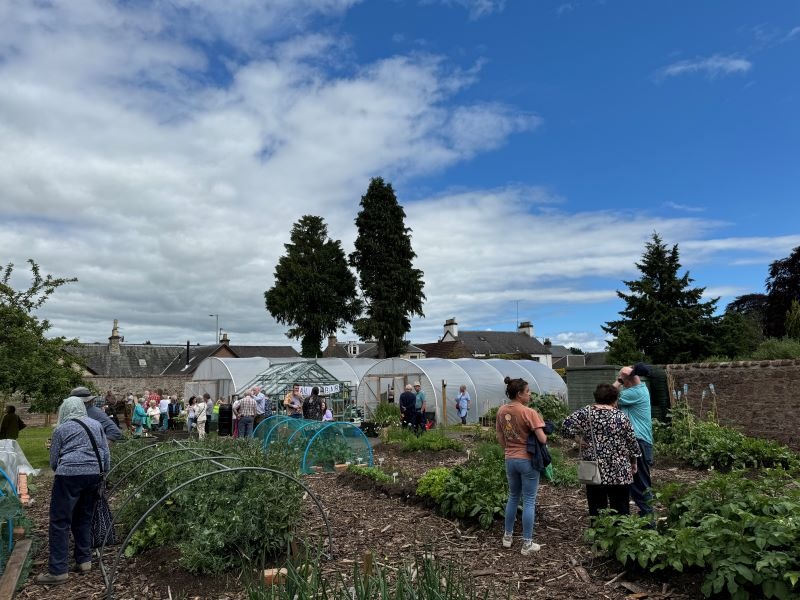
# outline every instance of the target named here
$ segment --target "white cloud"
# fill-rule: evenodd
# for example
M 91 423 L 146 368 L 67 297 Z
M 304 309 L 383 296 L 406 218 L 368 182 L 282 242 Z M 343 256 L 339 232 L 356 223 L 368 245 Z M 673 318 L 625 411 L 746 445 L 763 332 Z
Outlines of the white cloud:
M 675 62 L 658 70 L 656 74 L 656 80 L 660 81 L 670 77 L 685 75 L 701 74 L 710 80 L 723 76 L 735 74 L 745 74 L 752 69 L 753 63 L 747 59 L 733 55 L 725 55 L 715 54 L 709 57 L 700 57 Z
M 475 20 L 489 15 L 496 12 L 501 12 L 505 9 L 506 0 L 422 0 L 423 3 L 427 3 L 440 2 L 446 5 L 455 5 L 465 8 L 468 12 L 470 19 Z
M 700 206 L 695 206 L 677 203 L 669 201 L 664 203 L 665 207 L 680 211 L 694 213 L 704 212 L 707 208 Z

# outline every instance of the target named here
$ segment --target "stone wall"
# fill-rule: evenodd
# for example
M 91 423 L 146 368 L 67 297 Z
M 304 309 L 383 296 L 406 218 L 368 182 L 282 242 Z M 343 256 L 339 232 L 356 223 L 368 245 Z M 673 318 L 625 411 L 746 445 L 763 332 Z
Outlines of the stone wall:
M 688 401 L 695 414 L 704 418 L 713 405 L 710 394 L 701 402 L 702 391 L 712 383 L 715 387 L 718 418 L 720 424 L 733 427 L 747 435 L 775 440 L 800 451 L 800 360 L 776 360 L 771 361 L 750 361 L 719 363 L 704 363 L 666 366 L 666 371 L 671 378 L 675 389 L 682 391 L 684 384 L 688 384 Z
M 87 378 L 102 396 L 110 389 L 117 396 L 125 396 L 129 391 L 140 397 L 145 390 L 154 390 L 161 389 L 168 395 L 177 394 L 180 398 L 183 394 L 185 383 L 191 380 L 191 376 L 185 375 L 172 375 L 168 376 L 156 376 L 131 378 L 103 377 L 96 376 Z

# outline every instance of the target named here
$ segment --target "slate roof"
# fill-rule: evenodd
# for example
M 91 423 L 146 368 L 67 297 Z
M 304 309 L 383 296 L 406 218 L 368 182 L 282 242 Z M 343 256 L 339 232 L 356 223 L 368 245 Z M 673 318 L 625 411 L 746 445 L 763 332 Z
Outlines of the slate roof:
M 535 355 L 543 355 L 550 354 L 550 350 L 535 338 L 529 336 L 524 333 L 495 331 L 473 331 L 466 330 L 458 332 L 458 341 L 462 342 L 472 355 L 526 354 Z
M 337 342 L 334 348 L 326 347 L 323 351 L 322 356 L 326 358 L 378 358 L 378 348 L 376 342 L 359 342 L 356 344 L 358 353 L 354 356 L 348 353 L 347 349 L 350 344 L 349 342 Z
M 193 374 L 202 361 L 211 356 L 215 355 L 221 350 L 226 348 L 225 344 L 216 344 L 218 345 L 198 346 L 189 346 L 189 362 L 186 361 L 186 346 L 182 347 L 181 352 L 174 356 L 171 362 L 161 373 L 161 375 L 183 375 Z M 226 351 L 224 354 L 229 355 Z
M 604 351 L 602 352 L 589 352 L 585 354 L 586 360 L 586 365 L 589 366 L 608 365 L 607 358 L 608 353 Z
M 416 346 L 425 352 L 427 358 L 444 358 L 448 359 L 457 358 L 471 358 L 471 354 L 461 341 L 456 340 L 454 341 L 440 342 L 421 344 L 416 344 Z
M 566 346 L 560 345 L 551 345 L 550 349 L 554 362 L 556 358 L 566 357 L 568 355 L 572 354 Z
M 284 358 L 299 357 L 300 355 L 297 350 L 290 346 L 253 346 L 229 345 L 230 350 L 240 358 L 251 358 L 255 357 L 274 358 Z
M 185 351 L 185 346 L 148 344 L 121 344 L 119 354 L 110 353 L 107 343 L 88 343 L 69 348 L 69 352 L 83 359 L 88 369 L 97 376 L 118 377 L 142 377 L 159 375 L 171 364 L 178 354 Z

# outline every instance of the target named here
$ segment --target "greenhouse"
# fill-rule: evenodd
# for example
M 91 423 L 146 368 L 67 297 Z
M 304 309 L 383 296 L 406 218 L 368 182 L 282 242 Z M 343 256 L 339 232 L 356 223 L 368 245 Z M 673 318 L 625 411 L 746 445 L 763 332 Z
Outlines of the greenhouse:
M 261 422 L 254 432 L 254 437 L 261 440 L 265 452 L 287 449 L 297 455 L 302 473 L 310 473 L 324 471 L 332 471 L 336 465 L 349 464 L 363 464 L 369 466 L 373 465 L 371 445 L 361 429 L 349 422 L 337 422 L 308 420 L 279 415 L 275 415 Z
M 208 392 L 212 398 L 229 398 L 247 382 L 266 370 L 275 359 L 269 359 L 261 357 L 247 358 L 229 358 L 209 357 L 201 362 L 193 375 L 193 379 L 184 385 L 184 397 L 198 396 Z
M 444 401 L 446 402 L 446 423 L 459 423 L 453 403 L 461 385 L 465 385 L 471 399 L 468 422 L 476 422 L 492 408 L 505 403 L 505 385 L 503 381 L 506 376 L 525 379 L 529 384 L 531 392 L 539 394 L 554 394 L 567 401 L 567 386 L 561 377 L 552 369 L 536 361 L 495 359 L 441 359 L 437 358 L 423 359 L 390 358 L 377 362 L 364 375 L 357 394 L 357 405 L 364 408 L 367 419 L 378 403 L 381 391 L 393 384 L 397 399 L 405 385 L 419 381 L 426 396 L 427 412 L 433 414 L 439 423 Z

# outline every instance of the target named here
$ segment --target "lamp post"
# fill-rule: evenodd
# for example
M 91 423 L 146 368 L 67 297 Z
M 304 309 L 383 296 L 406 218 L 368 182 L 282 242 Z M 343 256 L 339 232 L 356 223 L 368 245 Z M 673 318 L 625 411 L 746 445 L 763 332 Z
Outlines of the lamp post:
M 215 317 L 215 343 L 219 343 L 219 314 L 209 314 L 209 317 Z

